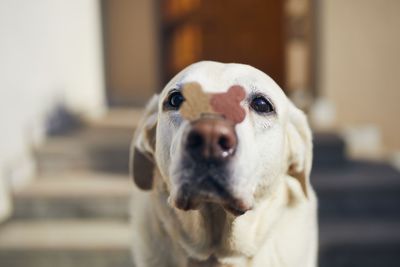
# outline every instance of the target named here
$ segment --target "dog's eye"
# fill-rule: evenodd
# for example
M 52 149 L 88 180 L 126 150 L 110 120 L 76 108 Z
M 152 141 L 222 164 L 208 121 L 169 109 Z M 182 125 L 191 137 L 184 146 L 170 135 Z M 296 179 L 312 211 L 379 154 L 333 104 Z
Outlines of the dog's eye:
M 172 93 L 171 93 L 168 98 L 168 104 L 171 108 L 178 109 L 181 105 L 184 100 L 184 98 L 181 92 L 176 91 Z
M 273 111 L 273 107 L 272 105 L 265 97 L 261 96 L 256 96 L 258 97 L 253 98 L 250 105 L 252 109 L 259 113 L 269 113 Z

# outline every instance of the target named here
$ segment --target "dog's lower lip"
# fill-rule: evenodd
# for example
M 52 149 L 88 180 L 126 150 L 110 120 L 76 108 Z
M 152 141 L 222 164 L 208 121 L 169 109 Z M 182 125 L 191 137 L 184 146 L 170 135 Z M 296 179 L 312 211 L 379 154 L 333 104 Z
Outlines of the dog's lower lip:
M 236 216 L 240 216 L 246 213 L 247 210 L 245 209 L 241 209 L 233 205 L 228 205 L 230 204 L 224 206 L 224 208 L 229 212 Z
M 191 201 L 189 196 L 185 194 L 176 199 L 176 200 L 175 204 L 177 208 L 181 209 L 186 211 L 191 209 Z
M 224 203 L 221 203 L 221 201 L 207 199 L 209 200 L 204 200 L 205 203 L 213 203 L 222 205 L 225 210 L 235 216 L 240 216 L 244 214 L 249 210 L 252 208 L 247 208 L 243 207 L 240 205 L 235 205 L 228 202 Z M 185 211 L 192 210 L 194 210 L 198 208 L 198 204 L 199 204 L 203 201 L 196 200 L 189 197 L 186 198 L 182 196 L 181 198 L 177 199 L 175 203 L 177 208 Z
M 240 199 L 236 198 L 226 189 L 227 185 L 220 181 L 215 177 L 208 173 L 200 183 L 194 184 L 195 183 L 182 185 L 182 186 L 175 200 L 175 207 L 185 211 L 198 209 L 202 203 L 212 203 L 217 204 L 221 206 L 228 212 L 235 216 L 239 216 L 244 214 L 252 208 L 247 205 Z

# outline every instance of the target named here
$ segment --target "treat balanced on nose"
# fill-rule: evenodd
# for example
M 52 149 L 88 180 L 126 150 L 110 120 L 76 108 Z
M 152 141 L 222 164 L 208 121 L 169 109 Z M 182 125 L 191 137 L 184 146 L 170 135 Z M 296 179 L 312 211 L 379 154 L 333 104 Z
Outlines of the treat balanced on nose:
M 219 93 L 211 94 L 203 92 L 201 85 L 198 83 L 192 82 L 194 83 L 188 83 L 183 86 L 182 93 L 185 99 L 180 108 L 180 112 L 183 118 L 192 121 L 199 119 L 204 114 L 217 114 L 221 115 L 226 119 L 231 121 L 235 124 L 242 122 L 245 117 L 245 111 L 240 104 L 245 97 L 245 91 L 241 86 L 237 85 L 231 86 L 226 93 Z

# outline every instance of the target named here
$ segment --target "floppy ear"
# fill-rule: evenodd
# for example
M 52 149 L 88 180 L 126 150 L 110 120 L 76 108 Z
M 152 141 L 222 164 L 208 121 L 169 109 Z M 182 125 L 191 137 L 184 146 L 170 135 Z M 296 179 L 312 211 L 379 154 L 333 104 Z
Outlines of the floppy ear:
M 153 183 L 153 174 L 155 163 L 154 156 L 157 121 L 158 109 L 158 95 L 154 95 L 148 103 L 145 109 L 145 111 L 138 125 L 133 138 L 130 149 L 130 174 L 137 186 L 141 189 L 146 190 L 151 190 Z
M 310 185 L 310 176 L 312 161 L 312 134 L 305 114 L 292 103 L 290 103 L 289 110 L 289 120 L 287 128 L 287 137 L 289 149 L 288 162 L 288 174 L 298 180 L 306 197 L 308 196 Z

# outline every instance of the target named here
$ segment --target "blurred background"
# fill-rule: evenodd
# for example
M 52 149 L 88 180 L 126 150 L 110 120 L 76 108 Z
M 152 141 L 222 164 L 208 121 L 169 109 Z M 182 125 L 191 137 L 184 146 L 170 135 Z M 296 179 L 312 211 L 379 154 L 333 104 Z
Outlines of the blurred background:
M 129 244 L 134 235 L 130 232 L 128 215 L 129 197 L 132 184 L 127 175 L 129 142 L 145 101 L 180 70 L 191 63 L 201 60 L 247 63 L 263 70 L 276 80 L 296 104 L 307 112 L 314 131 L 314 163 L 312 181 L 319 198 L 320 240 L 320 267 L 400 266 L 400 104 L 400 0 L 100 0 L 73 1 L 69 0 L 0 0 L 0 221 L 0 266 L 14 267 L 73 266 L 130 266 Z

